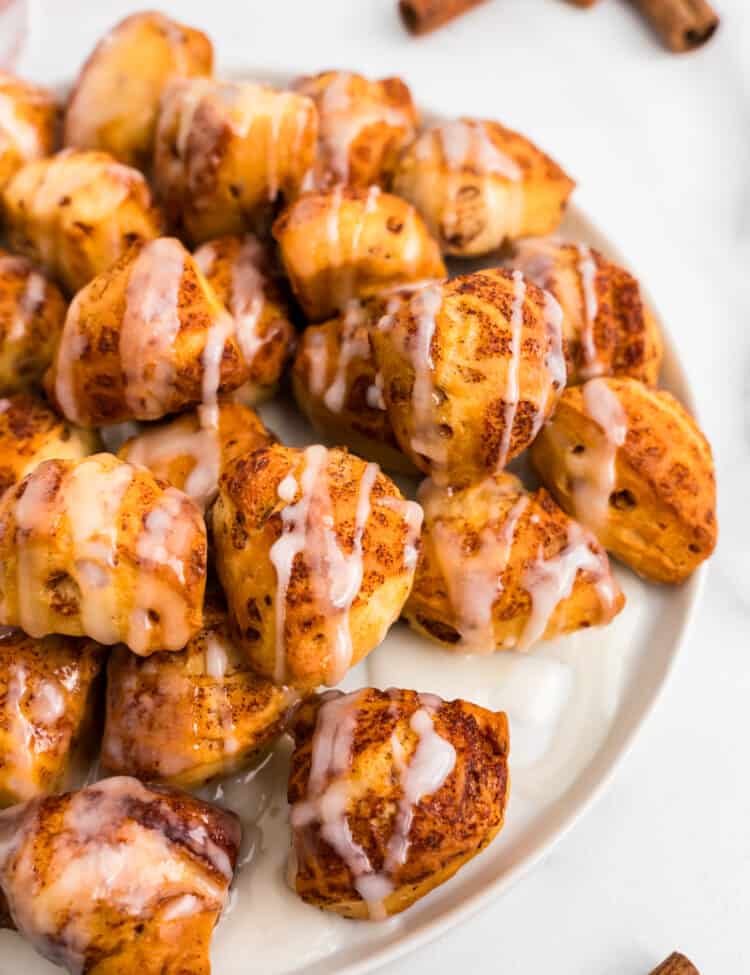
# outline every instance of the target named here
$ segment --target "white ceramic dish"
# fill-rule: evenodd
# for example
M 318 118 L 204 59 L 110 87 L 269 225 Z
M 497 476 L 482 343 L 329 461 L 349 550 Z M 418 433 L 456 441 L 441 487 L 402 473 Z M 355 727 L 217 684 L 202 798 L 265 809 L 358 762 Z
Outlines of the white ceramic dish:
M 246 975 L 248 966 L 267 975 L 290 973 L 353 975 L 369 971 L 442 933 L 497 897 L 544 856 L 599 795 L 652 708 L 679 651 L 699 596 L 703 574 L 699 572 L 680 588 L 651 587 L 618 566 L 618 574 L 629 604 L 610 627 L 586 631 L 542 645 L 529 654 L 504 653 L 478 659 L 452 655 L 412 634 L 402 623 L 394 627 L 381 647 L 347 676 L 344 686 L 412 687 L 447 697 L 463 697 L 509 713 L 511 730 L 511 795 L 504 830 L 492 845 L 454 878 L 404 914 L 383 924 L 346 921 L 303 904 L 285 885 L 284 870 L 288 841 L 285 796 L 287 746 L 283 743 L 257 771 L 204 789 L 204 796 L 226 802 L 242 816 L 245 826 L 243 861 L 229 909 L 215 933 L 212 954 L 214 975 Z M 0 932 L 0 974 L 23 971 L 32 975 L 58 973 L 14 933 Z M 304 445 L 317 439 L 292 403 L 276 400 L 261 407 L 264 419 L 286 443 Z M 577 206 L 570 207 L 560 235 L 591 244 L 616 261 L 631 266 Z M 662 381 L 691 411 L 694 404 L 666 323 L 661 323 L 666 345 Z

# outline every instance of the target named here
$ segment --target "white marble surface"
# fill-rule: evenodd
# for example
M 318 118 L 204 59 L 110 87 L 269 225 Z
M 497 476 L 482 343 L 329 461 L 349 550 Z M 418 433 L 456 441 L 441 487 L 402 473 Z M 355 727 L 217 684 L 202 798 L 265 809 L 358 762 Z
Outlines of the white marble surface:
M 340 65 L 376 75 L 391 72 L 404 76 L 421 102 L 444 112 L 493 116 L 531 135 L 579 179 L 578 199 L 623 249 L 647 282 L 678 341 L 718 463 L 722 535 L 696 625 L 666 692 L 604 797 L 536 870 L 506 896 L 458 930 L 385 969 L 392 975 L 454 971 L 511 975 L 643 975 L 676 946 L 692 956 L 704 975 L 736 975 L 750 969 L 747 923 L 750 906 L 750 780 L 746 761 L 750 732 L 750 521 L 743 507 L 750 497 L 750 9 L 744 0 L 717 0 L 725 20 L 713 43 L 698 54 L 677 58 L 663 52 L 622 0 L 604 0 L 590 13 L 569 7 L 561 0 L 494 0 L 429 39 L 411 40 L 399 29 L 393 0 L 162 0 L 159 7 L 212 33 L 222 63 L 296 72 Z M 67 76 L 109 24 L 140 5 L 120 0 L 38 0 L 30 44 L 20 67 L 28 76 L 51 81 Z

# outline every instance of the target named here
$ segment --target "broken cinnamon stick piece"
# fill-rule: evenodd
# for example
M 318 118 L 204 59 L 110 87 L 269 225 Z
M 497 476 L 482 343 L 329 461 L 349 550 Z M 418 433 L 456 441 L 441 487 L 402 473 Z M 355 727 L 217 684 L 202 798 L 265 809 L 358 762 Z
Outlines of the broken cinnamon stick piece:
M 687 957 L 680 953 L 674 952 L 651 973 L 651 975 L 700 975 L 697 969 Z
M 686 52 L 702 46 L 715 32 L 719 24 L 719 16 L 707 0 L 633 0 L 634 4 L 649 21 L 669 49 L 675 52 Z
M 588 8 L 594 6 L 599 0 L 567 0 L 571 4 L 581 8 Z
M 439 27 L 476 6 L 485 0 L 400 0 L 399 9 L 403 23 L 412 34 L 419 35 L 426 34 Z

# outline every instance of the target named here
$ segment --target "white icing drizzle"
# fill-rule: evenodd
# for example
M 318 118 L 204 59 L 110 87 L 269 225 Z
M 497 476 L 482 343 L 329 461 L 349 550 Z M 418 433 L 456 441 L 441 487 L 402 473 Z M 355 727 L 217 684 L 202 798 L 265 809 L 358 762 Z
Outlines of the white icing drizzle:
M 545 355 L 545 365 L 549 378 L 549 384 L 545 383 L 542 398 L 532 426 L 531 440 L 535 438 L 544 423 L 550 397 L 559 398 L 566 384 L 567 374 L 563 343 L 563 312 L 560 305 L 551 293 L 544 291 L 544 317 L 548 340 L 547 351 Z
M 13 96 L 0 91 L 0 152 L 4 151 L 3 141 L 10 142 L 15 149 L 25 162 L 40 158 L 44 155 L 44 147 L 40 136 L 40 132 L 31 122 L 27 121 L 17 113 L 17 103 Z M 26 100 L 28 96 L 24 95 L 21 99 Z
M 219 421 L 218 393 L 221 382 L 221 365 L 227 341 L 234 336 L 234 323 L 230 315 L 221 310 L 208 327 L 202 357 L 203 378 L 202 383 L 202 405 L 198 408 L 202 427 L 217 430 Z
M 53 679 L 43 680 L 35 691 L 31 706 L 32 715 L 35 721 L 48 726 L 56 724 L 63 715 L 65 707 L 65 696 L 57 681 Z
M 261 271 L 263 256 L 262 248 L 257 238 L 251 235 L 246 235 L 233 263 L 231 271 L 231 291 L 229 308 L 235 320 L 237 339 L 245 362 L 250 366 L 264 343 L 258 332 L 258 327 L 265 305 L 265 279 Z
M 149 242 L 142 248 L 131 268 L 126 291 L 126 304 L 121 327 L 119 350 L 123 367 L 126 401 L 135 416 L 141 419 L 156 419 L 169 412 L 173 405 L 172 400 L 174 373 L 174 344 L 180 330 L 179 293 L 187 254 L 180 242 L 174 238 L 161 238 Z
M 395 732 L 392 736 L 393 763 L 398 773 L 401 793 L 381 871 L 375 871 L 366 853 L 353 838 L 348 820 L 348 807 L 352 798 L 351 777 L 352 749 L 359 707 L 364 691 L 325 700 L 318 713 L 312 748 L 311 765 L 306 798 L 292 806 L 290 819 L 293 830 L 301 830 L 313 823 L 319 823 L 321 837 L 330 845 L 351 872 L 355 888 L 367 905 L 371 919 L 382 920 L 386 915 L 384 901 L 394 889 L 392 878 L 395 871 L 407 861 L 410 842 L 409 838 L 416 809 L 424 798 L 439 791 L 455 768 L 456 754 L 454 747 L 435 730 L 433 715 L 442 702 L 427 695 L 420 695 L 420 707 L 410 716 L 409 727 L 417 735 L 417 745 L 409 761 Z
M 184 455 L 194 460 L 193 466 L 186 479 L 183 489 L 204 511 L 216 495 L 221 466 L 221 444 L 215 427 L 206 426 L 195 428 L 191 417 L 181 417 L 176 421 L 139 433 L 128 446 L 127 459 L 130 463 L 142 465 L 161 475 L 167 476 L 159 468 Z
M 368 388 L 366 394 L 366 402 L 369 408 L 383 411 L 387 411 L 387 406 L 384 396 L 384 378 L 382 372 L 376 371 L 373 382 Z
M 24 288 L 17 301 L 13 313 L 13 317 L 7 333 L 7 341 L 14 342 L 22 340 L 26 335 L 28 327 L 44 300 L 48 281 L 41 274 L 34 270 L 31 264 L 24 258 L 13 255 L 1 255 L 0 260 L 0 275 L 7 274 L 23 274 L 26 278 Z
M 533 564 L 526 571 L 523 584 L 530 596 L 532 604 L 531 613 L 517 644 L 517 649 L 526 650 L 542 638 L 557 606 L 571 595 L 579 570 L 593 574 L 596 578 L 597 590 L 605 603 L 610 606 L 614 598 L 614 590 L 607 574 L 606 562 L 590 548 L 594 539 L 584 527 L 572 521 L 568 525 L 567 545 L 554 557 L 546 561 L 541 550 Z
M 370 510 L 370 496 L 379 468 L 374 464 L 367 464 L 360 482 L 355 521 L 352 553 L 346 554 L 339 548 L 328 485 L 327 465 L 328 453 L 321 445 L 314 445 L 304 450 L 304 467 L 299 482 L 300 498 L 295 504 L 289 504 L 292 485 L 287 476 L 277 490 L 285 505 L 281 512 L 282 532 L 270 550 L 270 558 L 277 575 L 276 609 L 276 649 L 275 680 L 280 683 L 284 680 L 286 669 L 286 650 L 285 639 L 287 594 L 295 560 L 299 554 L 307 562 L 316 599 L 323 605 L 327 624 L 330 663 L 326 677 L 329 684 L 340 681 L 351 663 L 352 651 L 348 612 L 361 587 L 363 573 L 362 538 Z
M 473 551 L 467 553 L 464 548 L 464 536 L 453 524 L 450 515 L 450 499 L 454 492 L 450 487 L 444 488 L 427 479 L 420 487 L 419 497 L 428 520 L 434 553 L 444 579 L 455 618 L 455 627 L 461 638 L 455 649 L 474 654 L 492 653 L 497 647 L 494 632 L 493 608 L 503 591 L 503 575 L 509 563 L 517 525 L 529 502 L 515 483 L 489 477 L 475 487 L 479 496 L 471 500 L 472 506 L 480 501 L 487 512 L 487 519 L 478 535 L 478 543 Z M 510 498 L 515 498 L 512 504 L 508 504 Z
M 222 640 L 218 638 L 215 634 L 209 633 L 206 637 L 205 662 L 206 674 L 216 680 L 223 680 L 226 674 L 229 662 L 226 648 Z
M 514 182 L 522 179 L 522 171 L 515 161 L 496 146 L 488 134 L 485 123 L 479 120 L 453 120 L 438 125 L 433 131 L 437 131 L 447 166 L 453 170 L 461 170 L 466 167 L 476 166 L 482 174 L 493 173 Z
M 501 471 L 507 463 L 512 439 L 513 430 L 520 396 L 519 377 L 522 342 L 524 301 L 526 296 L 526 284 L 522 273 L 515 269 L 512 273 L 514 286 L 514 292 L 510 324 L 511 334 L 511 348 L 507 368 L 506 386 L 503 397 L 504 407 L 504 428 L 498 454 L 496 469 Z
M 379 499 L 379 504 L 397 512 L 402 517 L 406 529 L 404 538 L 403 559 L 405 568 L 409 571 L 416 569 L 418 558 L 418 546 L 424 515 L 422 507 L 418 502 L 392 496 L 387 496 Z
M 368 98 L 358 101 L 352 100 L 349 91 L 353 76 L 347 72 L 339 72 L 327 83 L 320 101 L 320 126 L 319 141 L 332 176 L 337 181 L 348 183 L 350 174 L 351 150 L 353 144 L 365 128 L 380 123 L 408 131 L 411 127 L 411 121 L 406 111 Z M 310 90 L 307 86 L 302 85 L 304 91 Z
M 3 748 L 3 763 L 5 767 L 5 778 L 7 786 L 15 792 L 18 802 L 32 797 L 34 789 L 31 777 L 33 770 L 32 766 L 36 743 L 33 724 L 29 721 L 24 711 L 24 699 L 28 694 L 26 669 L 21 663 L 10 663 L 5 704 L 5 711 L 8 717 L 8 729 L 12 747 L 7 750 Z
M 442 303 L 442 291 L 440 285 L 431 285 L 416 293 L 410 300 L 409 308 L 416 321 L 416 333 L 409 342 L 409 355 L 414 371 L 414 380 L 411 398 L 414 430 L 411 439 L 411 449 L 433 461 L 439 468 L 445 464 L 447 453 L 446 441 L 441 436 L 436 416 L 437 395 L 433 380 L 434 366 L 431 349 L 433 339 L 437 325 L 436 319 Z
M 312 327 L 306 334 L 304 339 L 309 367 L 309 387 L 312 394 L 317 397 L 322 397 L 327 388 L 328 355 L 327 338 L 325 332 L 318 328 Z
M 347 369 L 354 358 L 370 358 L 370 347 L 365 318 L 361 302 L 357 299 L 350 299 L 347 303 L 345 313 L 341 322 L 340 345 L 334 378 L 323 397 L 325 405 L 331 412 L 338 413 L 342 410 L 348 389 L 347 378 Z
M 599 309 L 596 288 L 597 266 L 589 246 L 581 244 L 576 245 L 579 257 L 578 267 L 583 291 L 583 320 L 581 332 L 581 346 L 584 360 L 580 372 L 582 378 L 587 379 L 600 375 L 604 372 L 604 366 L 599 360 L 594 333 L 594 328 Z
M 594 532 L 601 530 L 608 518 L 609 499 L 616 485 L 616 456 L 618 448 L 624 444 L 628 428 L 627 416 L 617 396 L 603 377 L 588 381 L 582 388 L 583 411 L 597 424 L 603 435 L 596 444 L 586 447 L 581 454 L 566 452 L 566 465 L 572 476 L 572 491 L 576 517 Z

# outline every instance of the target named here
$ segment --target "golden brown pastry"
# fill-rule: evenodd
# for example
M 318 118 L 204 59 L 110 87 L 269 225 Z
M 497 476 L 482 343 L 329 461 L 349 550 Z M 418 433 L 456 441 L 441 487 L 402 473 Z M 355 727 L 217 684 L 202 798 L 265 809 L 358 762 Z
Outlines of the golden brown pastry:
M 145 661 L 123 647 L 115 648 L 108 664 L 107 711 L 101 762 L 107 770 L 190 789 L 217 775 L 226 775 L 248 765 L 254 756 L 282 733 L 288 711 L 297 695 L 252 672 L 245 653 L 233 641 L 223 602 L 215 597 L 206 601 L 203 627 L 182 652 L 154 654 Z
M 306 194 L 286 209 L 276 221 L 273 229 L 292 288 L 307 318 L 312 321 L 320 321 L 345 309 L 348 301 L 356 297 L 367 297 L 401 285 L 428 279 L 445 278 L 446 272 L 436 241 L 431 237 L 418 213 L 406 202 L 373 186 L 367 190 L 339 186 L 327 192 Z
M 312 99 L 317 107 L 319 119 L 319 138 L 314 181 L 317 188 L 325 188 L 339 182 L 365 188 L 373 184 L 387 184 L 393 173 L 401 150 L 414 138 L 419 117 L 408 87 L 400 78 L 394 77 L 374 81 L 357 74 L 344 71 L 328 71 L 299 79 L 294 86 L 296 90 Z
M 19 393 L 8 398 L 0 399 L 0 495 L 11 485 L 21 480 L 42 461 L 53 458 L 79 461 L 99 448 L 99 441 L 96 433 L 72 426 L 56 414 L 43 400 L 28 393 Z
M 279 196 L 287 201 L 296 197 L 313 162 L 317 135 L 317 114 L 313 102 L 300 93 L 278 91 L 252 82 L 230 82 L 206 79 L 172 81 L 164 91 L 157 128 L 154 162 L 155 183 L 172 227 L 195 244 L 227 234 L 236 234 L 263 228 Z
M 59 289 L 41 273 L 27 258 L 11 254 L 0 247 L 0 394 L 5 395 L 24 389 L 40 381 L 50 363 L 62 330 L 67 305 Z
M 36 261 L 72 294 L 114 263 L 133 243 L 157 237 L 161 230 L 162 218 L 152 199 L 148 185 L 140 172 L 118 162 L 107 153 L 66 149 L 49 158 L 26 164 L 18 171 L 5 188 L 2 197 L 2 209 L 11 249 Z
M 85 426 L 96 426 L 136 419 L 150 421 L 199 403 L 213 409 L 218 394 L 238 388 L 249 376 L 236 335 L 233 320 L 201 273 L 194 259 L 176 238 L 161 238 L 132 247 L 120 260 L 79 292 L 70 306 L 55 360 L 46 378 L 47 391 L 66 418 Z
M 219 475 L 234 459 L 274 442 L 275 438 L 252 409 L 239 403 L 224 401 L 218 406 L 218 423 L 216 427 L 207 427 L 201 424 L 199 411 L 193 411 L 156 425 L 147 427 L 124 443 L 117 454 L 121 459 L 147 468 L 158 478 L 167 481 L 187 494 L 204 510 L 217 494 Z
M 185 494 L 156 480 L 145 468 L 131 466 L 104 452 L 81 461 L 46 460 L 0 499 L 0 625 L 19 626 L 35 638 L 53 633 L 90 637 L 105 645 L 124 641 L 135 653 L 147 655 L 158 650 L 180 650 L 201 626 L 206 570 L 206 530 L 199 508 Z
M 687 578 L 713 551 L 717 536 L 715 476 L 711 448 L 695 421 L 669 392 L 652 389 L 632 378 L 599 378 L 565 391 L 554 414 L 531 449 L 531 461 L 543 482 L 563 509 L 591 528 L 603 546 L 645 578 L 661 582 L 679 582 Z
M 49 90 L 25 81 L 8 73 L 0 71 L 0 191 L 4 187 L 16 171 L 26 163 L 47 156 L 54 151 L 57 133 L 58 108 L 53 94 Z
M 235 815 L 182 793 L 164 793 L 148 788 L 133 778 L 118 777 L 104 780 L 78 791 L 31 801 L 0 814 L 0 889 L 7 902 L 13 925 L 44 957 L 74 973 L 98 975 L 210 975 L 209 950 L 212 932 L 226 902 L 238 855 L 241 828 Z
M 480 271 L 440 284 L 429 285 L 402 299 L 371 333 L 377 366 L 382 375 L 382 390 L 396 438 L 415 465 L 441 483 L 464 484 L 499 470 L 529 445 L 552 410 L 565 382 L 560 309 L 554 299 L 523 278 L 521 273 L 496 269 Z
M 376 366 L 369 338 L 370 333 L 386 311 L 387 302 L 375 298 L 363 303 L 353 298 L 344 313 L 320 325 L 308 327 L 301 336 L 292 372 L 292 385 L 297 404 L 318 431 L 333 443 L 344 443 L 359 455 L 377 462 L 387 470 L 414 473 L 414 467 L 398 446 L 388 415 L 382 391 L 382 377 Z
M 289 304 L 282 288 L 280 273 L 273 265 L 268 251 L 254 235 L 248 234 L 243 236 L 228 236 L 204 243 L 194 254 L 195 261 L 221 301 L 233 315 L 238 342 L 249 371 L 248 383 L 254 392 L 253 401 L 258 401 L 272 393 L 293 350 L 295 331 L 290 321 Z
M 486 254 L 499 248 L 505 239 L 549 234 L 557 228 L 575 184 L 554 161 L 523 136 L 492 121 L 465 118 L 440 123 L 425 130 L 402 155 L 393 180 L 393 190 L 415 205 L 446 253 L 464 257 Z
M 146 11 L 126 17 L 102 38 L 84 64 L 73 88 L 67 107 L 64 129 L 64 144 L 78 148 L 105 150 L 128 165 L 146 168 L 151 161 L 160 96 L 167 82 L 172 78 L 211 75 L 213 55 L 211 42 L 204 33 L 177 22 L 158 12 Z
M 529 649 L 535 642 L 585 627 L 608 624 L 623 607 L 625 600 L 611 571 L 606 553 L 590 532 L 564 514 L 543 488 L 530 495 L 514 475 L 501 472 L 462 489 L 442 488 L 427 479 L 420 488 L 419 498 L 424 510 L 420 555 L 413 588 L 403 614 L 414 629 L 440 644 L 463 653 L 486 653 L 507 649 Z
M 314 445 L 303 451 L 275 444 L 235 461 L 222 476 L 212 516 L 217 569 L 226 594 L 238 641 L 256 671 L 279 682 L 305 689 L 338 683 L 349 669 L 380 643 L 400 612 L 412 584 L 421 511 L 414 502 L 405 501 L 395 485 L 378 468 L 345 451 Z
M 563 310 L 563 328 L 569 386 L 600 375 L 631 376 L 653 386 L 657 383 L 662 357 L 662 341 L 656 321 L 642 298 L 638 281 L 624 269 L 586 245 L 539 239 L 518 241 L 507 264 L 521 270 L 527 278 L 554 295 Z
M 290 883 L 304 901 L 347 917 L 380 919 L 400 912 L 444 882 L 489 844 L 502 827 L 508 792 L 508 729 L 506 716 L 461 700 L 449 702 L 409 690 L 363 690 L 345 696 L 334 692 L 304 702 L 293 727 L 295 742 L 288 791 L 292 837 Z
M 98 701 L 98 676 L 102 671 L 106 655 L 103 647 L 88 639 L 52 636 L 39 640 L 28 636 L 20 630 L 5 630 L 0 636 L 0 808 L 53 792 L 64 786 L 66 775 L 74 762 L 76 750 L 93 731 Z

